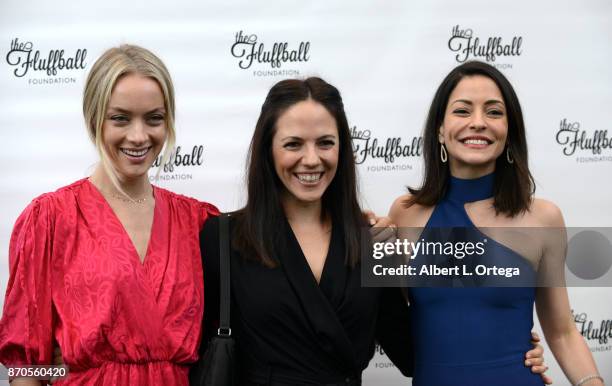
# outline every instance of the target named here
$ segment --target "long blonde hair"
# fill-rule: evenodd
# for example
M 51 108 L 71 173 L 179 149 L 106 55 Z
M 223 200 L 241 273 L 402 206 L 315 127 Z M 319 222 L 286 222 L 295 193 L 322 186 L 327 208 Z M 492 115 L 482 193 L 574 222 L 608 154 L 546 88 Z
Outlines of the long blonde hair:
M 161 60 L 149 50 L 135 45 L 124 44 L 117 47 L 110 48 L 101 55 L 94 64 L 89 72 L 85 86 L 83 98 L 83 112 L 89 135 L 99 154 L 101 165 L 118 191 L 129 197 L 120 186 L 116 172 L 103 145 L 103 125 L 109 101 L 114 87 L 119 78 L 127 74 L 139 74 L 156 80 L 162 90 L 166 112 L 165 121 L 167 133 L 164 153 L 162 159 L 161 165 L 165 164 L 171 156 L 176 141 L 175 126 L 175 97 L 173 84 L 169 72 Z

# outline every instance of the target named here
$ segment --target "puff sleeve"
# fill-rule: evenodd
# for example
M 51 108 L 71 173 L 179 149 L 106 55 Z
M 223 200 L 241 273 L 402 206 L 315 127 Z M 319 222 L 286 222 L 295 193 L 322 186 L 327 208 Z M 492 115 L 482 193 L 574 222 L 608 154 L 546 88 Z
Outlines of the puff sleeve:
M 53 212 L 50 208 L 50 200 L 43 197 L 35 200 L 26 208 L 16 221 L 10 241 L 9 250 L 9 265 L 10 275 L 7 287 L 2 318 L 0 322 L 0 362 L 6 365 L 41 364 L 50 364 L 52 359 L 52 337 L 53 317 L 51 272 L 53 235 Z

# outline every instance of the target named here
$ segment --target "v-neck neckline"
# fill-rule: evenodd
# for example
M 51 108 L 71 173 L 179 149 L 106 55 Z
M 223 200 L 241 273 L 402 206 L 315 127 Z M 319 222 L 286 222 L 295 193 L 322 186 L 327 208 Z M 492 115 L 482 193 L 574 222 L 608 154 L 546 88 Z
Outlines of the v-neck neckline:
M 126 238 L 131 249 L 131 253 L 135 259 L 138 266 L 145 267 L 150 259 L 152 240 L 155 233 L 158 216 L 157 192 L 155 186 L 151 184 L 154 201 L 153 218 L 149 232 L 149 236 L 147 246 L 145 250 L 145 254 L 142 260 L 134 243 L 134 242 L 127 231 L 124 225 L 119 218 L 106 198 L 93 182 L 86 178 L 87 182 L 103 202 L 112 215 L 112 216 L 121 230 L 124 238 Z
M 305 316 L 312 324 L 316 334 L 316 340 L 325 351 L 337 357 L 339 361 L 349 368 L 358 371 L 353 347 L 344 326 L 339 317 L 338 312 L 345 300 L 346 291 L 349 280 L 345 264 L 340 257 L 342 248 L 341 231 L 341 225 L 333 221 L 330 242 L 319 284 L 317 283 L 299 243 L 286 217 L 283 225 L 287 229 L 282 229 L 276 241 L 279 253 L 278 257 L 281 268 L 285 274 L 288 282 L 292 288 L 297 299 L 304 309 Z
M 335 228 L 332 222 L 331 228 L 331 232 L 329 242 L 322 269 L 320 278 L 317 282 L 317 278 L 310 265 L 302 247 L 288 219 L 286 219 L 286 225 L 299 250 L 300 256 L 305 264 L 316 286 L 322 289 L 322 284 L 324 283 L 324 279 L 327 277 L 326 273 L 329 269 L 330 261 L 330 255 L 332 252 L 332 245 L 334 236 Z

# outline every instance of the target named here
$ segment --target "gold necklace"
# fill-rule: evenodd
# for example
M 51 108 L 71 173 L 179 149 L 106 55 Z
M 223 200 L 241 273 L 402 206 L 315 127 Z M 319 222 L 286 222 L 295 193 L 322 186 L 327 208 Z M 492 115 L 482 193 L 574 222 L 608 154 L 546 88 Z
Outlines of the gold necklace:
M 128 203 L 135 204 L 142 204 L 146 202 L 148 198 L 147 196 L 137 199 L 132 199 L 118 194 L 114 192 L 111 192 L 111 196 L 115 199 Z
M 138 199 L 129 199 L 119 195 L 112 193 L 112 197 L 115 199 L 128 203 L 138 204 L 142 204 L 147 201 L 147 197 L 145 197 Z

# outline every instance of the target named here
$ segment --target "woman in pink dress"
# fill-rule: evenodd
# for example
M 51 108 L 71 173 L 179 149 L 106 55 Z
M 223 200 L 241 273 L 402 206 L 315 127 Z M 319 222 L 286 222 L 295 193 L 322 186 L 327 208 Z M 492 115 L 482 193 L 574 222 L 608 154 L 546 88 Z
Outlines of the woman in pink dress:
M 85 86 L 83 108 L 89 134 L 100 156 L 100 162 L 91 176 L 34 199 L 17 220 L 10 242 L 10 274 L 0 328 L 0 362 L 7 366 L 40 364 L 47 365 L 53 362 L 53 346 L 58 345 L 70 372 L 67 378 L 58 381 L 56 385 L 187 385 L 188 366 L 197 359 L 204 303 L 198 235 L 206 219 L 219 213 L 214 206 L 152 186 L 146 173 L 166 145 L 163 160 L 167 160 L 174 144 L 174 91 L 167 68 L 154 54 L 138 46 L 123 45 L 106 51 L 93 65 Z M 32 379 L 17 379 L 12 384 L 40 384 Z

